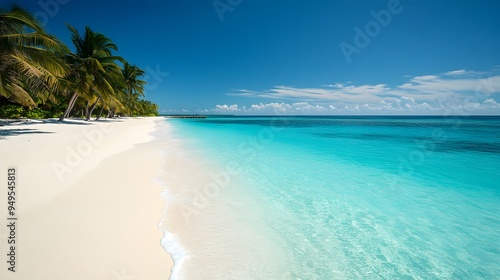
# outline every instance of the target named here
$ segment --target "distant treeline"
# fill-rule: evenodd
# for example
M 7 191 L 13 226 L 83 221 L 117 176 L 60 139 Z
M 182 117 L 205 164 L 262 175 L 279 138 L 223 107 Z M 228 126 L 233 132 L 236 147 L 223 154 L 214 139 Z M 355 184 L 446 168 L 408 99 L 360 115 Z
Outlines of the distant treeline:
M 83 117 L 88 120 L 93 117 L 130 116 L 151 116 L 158 115 L 158 105 L 144 99 L 144 88 L 147 83 L 140 78 L 146 73 L 135 65 L 130 64 L 123 58 L 115 54 L 119 49 L 109 38 L 87 27 L 81 35 L 73 26 L 67 25 L 76 51 L 72 52 L 59 38 L 47 33 L 31 13 L 14 5 L 10 10 L 0 9 L 0 118 L 59 118 L 61 121 L 68 117 Z

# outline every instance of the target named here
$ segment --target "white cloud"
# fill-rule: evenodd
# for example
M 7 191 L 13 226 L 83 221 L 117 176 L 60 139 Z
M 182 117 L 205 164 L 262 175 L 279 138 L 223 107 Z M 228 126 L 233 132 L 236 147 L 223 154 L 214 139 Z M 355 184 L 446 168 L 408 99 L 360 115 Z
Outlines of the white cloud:
M 264 103 L 254 104 L 247 107 L 245 106 L 241 107 L 237 105 L 216 105 L 214 109 L 211 110 L 212 113 L 223 114 L 227 113 L 236 114 L 304 114 L 311 114 L 328 113 L 331 108 L 316 104 L 311 104 L 307 102 L 285 103 L 273 103 Z
M 491 98 L 486 99 L 483 103 L 483 105 L 484 105 L 488 107 L 493 109 L 500 108 L 500 103 L 497 102 L 493 99 Z
M 254 104 L 248 107 L 238 107 L 238 105 L 217 105 L 212 111 L 222 113 L 222 112 L 248 114 L 323 114 L 360 113 L 375 113 L 379 112 L 421 114 L 464 110 L 468 112 L 490 110 L 500 109 L 500 104 L 496 102 L 500 96 L 500 77 L 495 69 L 488 73 L 462 70 L 456 70 L 437 75 L 405 76 L 408 81 L 392 87 L 384 83 L 360 85 L 355 85 L 351 82 L 330 84 L 319 87 L 297 87 L 281 85 L 262 91 L 256 91 L 241 89 L 228 94 L 234 96 L 280 100 L 280 102 Z
M 435 78 L 430 78 L 430 76 L 426 76 L 426 78 L 418 77 L 412 79 L 410 83 L 406 83 L 398 87 L 409 92 L 438 94 L 443 93 L 458 93 L 469 92 L 473 93 L 477 92 L 486 93 L 496 93 L 500 91 L 500 75 L 492 76 L 493 77 L 476 79 L 470 78 L 440 78 L 436 76 L 432 76 Z
M 438 76 L 432 75 L 428 75 L 424 76 L 417 76 L 412 79 L 413 82 L 420 82 L 425 81 L 434 80 L 438 78 Z
M 385 100 L 381 100 L 378 104 L 353 104 L 340 106 L 313 104 L 306 102 L 284 103 L 286 102 L 276 103 L 277 102 L 253 104 L 249 106 L 227 105 L 218 105 L 213 109 L 209 113 L 222 114 L 257 115 L 314 115 L 323 114 L 327 115 L 346 114 L 370 114 L 393 113 L 400 113 L 405 111 L 410 113 L 419 114 L 436 111 L 439 108 L 434 108 L 426 103 L 417 103 L 412 98 L 406 97 L 400 98 L 390 98 Z
M 464 70 L 453 70 L 455 71 L 450 71 L 445 73 L 444 75 L 462 75 L 468 73 Z
M 241 111 L 241 110 L 237 104 L 233 104 L 235 105 L 216 105 L 215 111 L 222 113 L 232 113 Z
M 186 114 L 190 112 L 189 110 L 185 109 L 164 109 L 160 110 L 160 113 L 163 114 Z
M 277 86 L 265 91 L 259 92 L 254 91 L 236 92 L 230 93 L 227 95 L 235 96 L 263 98 L 287 100 L 306 101 L 310 102 L 333 101 L 358 102 L 369 99 L 373 99 L 374 102 L 376 98 L 375 94 L 383 93 L 390 90 L 385 84 L 369 85 L 363 85 L 359 86 L 335 84 L 328 86 L 330 88 L 299 88 L 287 86 Z
M 474 113 L 489 112 L 500 109 L 500 104 L 492 98 L 487 99 L 481 102 L 471 99 L 465 99 L 460 101 L 449 103 L 438 102 L 432 105 L 426 102 L 421 102 L 417 101 L 411 97 L 403 96 L 399 98 L 385 98 L 374 104 L 353 104 L 338 106 L 332 104 L 328 105 L 314 104 L 307 102 L 297 102 L 293 103 L 277 102 L 253 104 L 249 106 L 227 105 L 218 105 L 213 109 L 201 113 L 229 114 L 248 115 L 316 115 L 320 114 L 329 115 L 356 114 L 412 114 L 416 115 L 427 114 L 438 114 L 447 112 L 456 113 Z
M 322 86 L 325 87 L 335 88 L 339 89 L 344 87 L 344 84 L 340 83 L 334 83 L 336 84 L 324 85 Z

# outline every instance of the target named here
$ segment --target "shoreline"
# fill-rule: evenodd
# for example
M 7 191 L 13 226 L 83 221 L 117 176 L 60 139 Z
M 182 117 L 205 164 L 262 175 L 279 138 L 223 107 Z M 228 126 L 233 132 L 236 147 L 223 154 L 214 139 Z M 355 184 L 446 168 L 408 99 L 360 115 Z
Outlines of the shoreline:
M 7 168 L 14 166 L 17 170 L 17 213 L 18 219 L 16 257 L 16 273 L 8 271 L 6 262 L 0 263 L 0 276 L 4 279 L 25 279 L 44 278 L 57 280 L 74 279 L 119 279 L 127 276 L 136 279 L 168 279 L 173 262 L 160 243 L 163 232 L 158 228 L 166 202 L 161 198 L 162 186 L 155 182 L 162 167 L 161 150 L 165 148 L 153 135 L 164 117 L 148 118 L 129 118 L 107 121 L 86 123 L 75 121 L 63 124 L 46 122 L 4 126 L 0 128 L 1 177 L 6 176 Z M 0 242 L 0 253 L 6 256 L 7 242 Z M 0 240 L 5 240 L 7 228 L 0 228 Z M 6 211 L 1 211 L 0 220 L 6 221 Z M 4 209 L 6 197 L 2 196 L 1 204 Z
M 163 175 L 161 180 L 166 186 L 163 197 L 166 202 L 166 207 L 160 228 L 167 233 L 162 242 L 163 246 L 172 245 L 168 250 L 174 259 L 175 265 L 170 279 L 283 279 L 290 260 L 278 236 L 264 221 L 269 209 L 263 203 L 260 194 L 254 191 L 255 187 L 243 170 L 239 170 L 238 163 L 222 161 L 197 144 L 196 138 L 189 134 L 189 128 L 172 123 L 164 143 L 169 147 L 164 167 L 168 172 Z M 206 135 L 210 140 L 210 135 Z

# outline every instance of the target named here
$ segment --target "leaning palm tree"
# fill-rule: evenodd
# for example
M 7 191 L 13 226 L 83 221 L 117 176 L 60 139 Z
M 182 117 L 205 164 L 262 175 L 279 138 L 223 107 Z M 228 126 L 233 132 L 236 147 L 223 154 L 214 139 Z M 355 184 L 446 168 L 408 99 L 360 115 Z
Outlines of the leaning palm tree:
M 67 66 L 61 58 L 61 54 L 67 51 L 67 47 L 59 40 L 53 36 L 46 33 L 39 22 L 35 19 L 33 15 L 18 7 L 14 6 L 10 11 L 0 9 L 0 96 L 8 99 L 13 102 L 29 107 L 34 107 L 37 105 L 30 94 L 42 95 L 46 98 L 51 96 L 61 88 L 60 78 L 66 74 L 67 70 Z
M 141 96 L 144 96 L 144 86 L 148 83 L 145 81 L 138 78 L 144 76 L 145 72 L 141 69 L 135 65 L 132 65 L 127 62 L 125 62 L 122 69 L 122 73 L 127 90 L 129 94 L 137 94 Z
M 94 95 L 87 99 L 88 102 L 86 108 L 86 121 L 90 120 L 93 112 L 97 105 L 110 105 L 110 107 L 117 108 L 121 110 L 125 108 L 120 99 L 121 94 L 121 90 L 124 86 L 124 80 L 121 72 L 113 71 L 115 69 L 110 69 L 107 72 L 108 78 L 107 76 L 108 81 L 112 86 L 114 90 L 114 94 L 103 94 L 99 92 L 95 92 Z
M 116 108 L 122 110 L 126 109 L 120 98 L 122 94 L 122 89 L 126 87 L 125 81 L 122 70 L 116 67 L 116 64 L 113 63 L 108 65 L 102 65 L 105 69 L 106 73 L 106 78 L 108 82 L 113 88 L 113 93 L 101 92 L 94 90 L 92 95 L 87 97 L 87 105 L 85 106 L 86 118 L 87 121 L 90 120 L 94 110 L 98 105 L 112 105 L 108 107 Z
M 73 82 L 69 85 L 67 93 L 71 94 L 67 108 L 59 120 L 62 121 L 70 114 L 75 104 L 78 97 L 82 96 L 88 99 L 97 96 L 101 98 L 115 95 L 115 91 L 111 82 L 112 76 L 120 73 L 121 67 L 115 62 L 124 60 L 121 57 L 113 55 L 113 51 L 117 51 L 117 46 L 107 37 L 102 34 L 93 31 L 88 27 L 86 27 L 84 37 L 81 37 L 78 31 L 73 26 L 67 25 L 72 35 L 72 41 L 76 49 L 75 53 L 71 53 L 66 56 L 71 69 L 68 79 Z
M 140 79 L 145 73 L 144 71 L 135 65 L 132 65 L 127 62 L 125 62 L 122 70 L 123 80 L 125 87 L 122 91 L 121 97 L 126 106 L 126 108 L 128 115 L 132 115 L 137 108 L 137 102 L 139 101 L 139 97 L 144 97 L 144 86 L 148 83 L 145 81 Z

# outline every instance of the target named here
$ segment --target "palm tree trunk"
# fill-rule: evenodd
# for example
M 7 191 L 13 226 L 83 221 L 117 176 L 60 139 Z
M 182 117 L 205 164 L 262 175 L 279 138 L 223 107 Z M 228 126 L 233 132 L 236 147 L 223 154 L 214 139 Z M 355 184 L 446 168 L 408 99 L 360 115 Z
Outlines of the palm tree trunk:
M 100 97 L 97 97 L 99 98 L 95 101 L 97 102 L 94 102 L 90 108 L 91 109 L 87 111 L 86 121 L 89 121 L 94 110 L 97 104 L 100 100 Z
M 113 118 L 114 117 L 115 109 L 110 109 L 108 112 L 106 119 L 107 118 Z
M 82 109 L 82 115 L 85 119 L 87 117 L 89 113 L 89 109 L 90 105 L 89 106 L 89 101 L 87 101 L 85 106 L 84 111 Z
M 96 121 L 100 119 L 102 115 L 104 108 L 105 107 L 101 107 L 101 109 L 98 116 L 96 117 Z
M 64 121 L 64 119 L 68 117 L 75 104 L 78 97 L 78 93 L 76 91 L 72 96 L 70 100 L 67 108 L 66 109 L 64 113 L 59 119 L 60 122 Z

